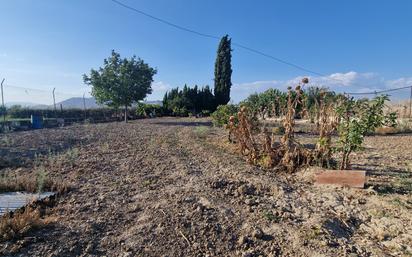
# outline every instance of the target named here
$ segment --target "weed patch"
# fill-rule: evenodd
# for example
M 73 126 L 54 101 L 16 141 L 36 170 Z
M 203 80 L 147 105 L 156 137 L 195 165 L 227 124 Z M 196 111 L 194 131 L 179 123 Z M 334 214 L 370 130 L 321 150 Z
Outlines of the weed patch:
M 273 214 L 273 212 L 268 210 L 267 210 L 263 212 L 263 217 L 265 218 L 269 221 L 277 223 L 280 221 L 280 217 L 277 215 Z
M 23 210 L 17 211 L 13 213 L 7 213 L 0 217 L 0 241 L 5 241 L 10 240 L 15 238 L 19 238 L 26 234 L 30 231 L 37 228 L 43 227 L 47 223 L 40 217 L 40 210 L 27 207 Z
M 196 137 L 201 139 L 205 139 L 210 130 L 209 127 L 205 126 L 198 126 L 196 127 L 195 127 L 193 131 Z
M 65 182 L 51 179 L 47 174 L 44 167 L 39 167 L 35 172 L 31 174 L 7 175 L 3 175 L 0 179 L 0 192 L 14 192 L 23 191 L 33 193 L 40 193 L 45 191 L 49 191 L 61 193 L 65 193 L 69 190 L 70 186 Z

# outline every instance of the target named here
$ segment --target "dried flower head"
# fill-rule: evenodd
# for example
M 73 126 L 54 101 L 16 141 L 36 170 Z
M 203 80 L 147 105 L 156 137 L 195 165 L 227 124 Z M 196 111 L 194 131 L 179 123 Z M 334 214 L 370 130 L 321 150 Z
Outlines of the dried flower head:
M 302 79 L 302 83 L 304 84 L 308 84 L 309 83 L 309 79 L 306 77 Z

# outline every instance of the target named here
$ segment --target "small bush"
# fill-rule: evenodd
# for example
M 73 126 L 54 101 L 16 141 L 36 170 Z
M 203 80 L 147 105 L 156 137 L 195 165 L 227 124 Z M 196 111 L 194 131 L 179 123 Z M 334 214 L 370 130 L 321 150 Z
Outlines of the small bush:
M 207 116 L 205 117 L 210 116 L 210 112 L 211 114 L 210 110 L 202 110 L 201 113 L 202 116 Z
M 175 116 L 182 117 L 187 117 L 189 112 L 188 111 L 186 107 L 182 107 L 180 108 L 178 107 L 174 107 L 172 112 L 173 112 L 174 117 Z
M 384 126 L 391 127 L 395 127 L 397 117 L 395 113 L 384 114 L 385 102 L 389 100 L 387 95 L 376 96 L 373 100 L 368 101 L 364 99 L 355 100 L 354 98 L 341 99 L 343 100 L 340 105 L 336 108 L 336 112 L 339 118 L 339 122 L 337 129 L 339 137 L 335 151 L 340 152 L 341 158 L 340 169 L 350 169 L 350 154 L 355 151 L 360 150 L 365 136 L 374 132 L 378 128 Z
M 233 117 L 237 118 L 237 113 L 239 112 L 239 108 L 237 105 L 229 104 L 227 105 L 222 105 L 218 106 L 216 111 L 211 114 L 214 126 L 222 127 L 223 126 L 227 124 L 228 124 L 230 116 L 235 116 Z M 237 123 L 237 121 L 234 122 Z
M 195 129 L 193 131 L 195 135 L 199 138 L 203 139 L 206 138 L 206 137 L 209 132 L 209 127 L 205 126 L 197 126 L 199 127 L 195 127 Z
M 17 211 L 12 214 L 7 213 L 0 218 L 0 241 L 6 241 L 14 238 L 18 238 L 22 236 L 31 230 L 45 225 L 45 222 L 41 219 L 39 210 L 27 207 L 24 211 Z
M 164 110 L 162 106 L 155 104 L 151 104 L 139 103 L 136 109 L 136 115 L 140 118 L 159 117 L 163 116 L 164 112 Z

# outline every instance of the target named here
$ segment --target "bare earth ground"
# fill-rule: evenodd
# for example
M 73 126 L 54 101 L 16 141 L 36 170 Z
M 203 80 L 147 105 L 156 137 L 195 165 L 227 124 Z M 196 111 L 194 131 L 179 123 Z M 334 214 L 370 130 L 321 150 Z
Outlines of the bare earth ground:
M 73 189 L 65 195 L 61 195 L 53 207 L 46 210 L 46 218 L 55 221 L 42 228 L 29 232 L 24 238 L 0 243 L 0 253 L 6 256 L 213 256 L 412 256 L 412 135 L 367 137 L 365 151 L 354 154 L 353 167 L 368 170 L 368 189 L 356 189 L 313 186 L 309 170 L 290 175 L 261 170 L 246 163 L 226 142 L 226 134 L 222 129 L 210 128 L 208 120 L 162 118 L 134 121 L 128 124 L 115 123 L 74 126 L 58 129 L 48 129 L 2 135 L 0 148 L 4 167 L 0 172 L 19 173 L 35 173 L 35 152 L 47 155 L 69 151 L 71 157 L 45 165 L 50 177 L 61 179 L 73 185 Z

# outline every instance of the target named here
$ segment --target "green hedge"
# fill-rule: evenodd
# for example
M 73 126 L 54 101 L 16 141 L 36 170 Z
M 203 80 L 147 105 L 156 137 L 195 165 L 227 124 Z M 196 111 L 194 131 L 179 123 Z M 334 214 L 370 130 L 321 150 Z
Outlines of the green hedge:
M 138 118 L 144 118 L 157 117 L 161 117 L 165 115 L 166 111 L 162 106 L 155 104 L 151 104 L 139 103 L 137 107 L 136 108 L 136 112 L 135 112 Z
M 101 120 L 112 120 L 123 115 L 123 110 L 118 110 L 107 108 L 89 109 L 85 111 L 82 109 L 66 109 L 60 110 L 42 109 L 20 108 L 10 108 L 6 111 L 8 118 L 13 119 L 27 119 L 34 115 L 41 116 L 44 118 L 53 118 L 76 119 L 83 119 L 85 118 L 98 121 Z M 130 110 L 129 115 L 132 118 L 136 118 L 134 110 Z

